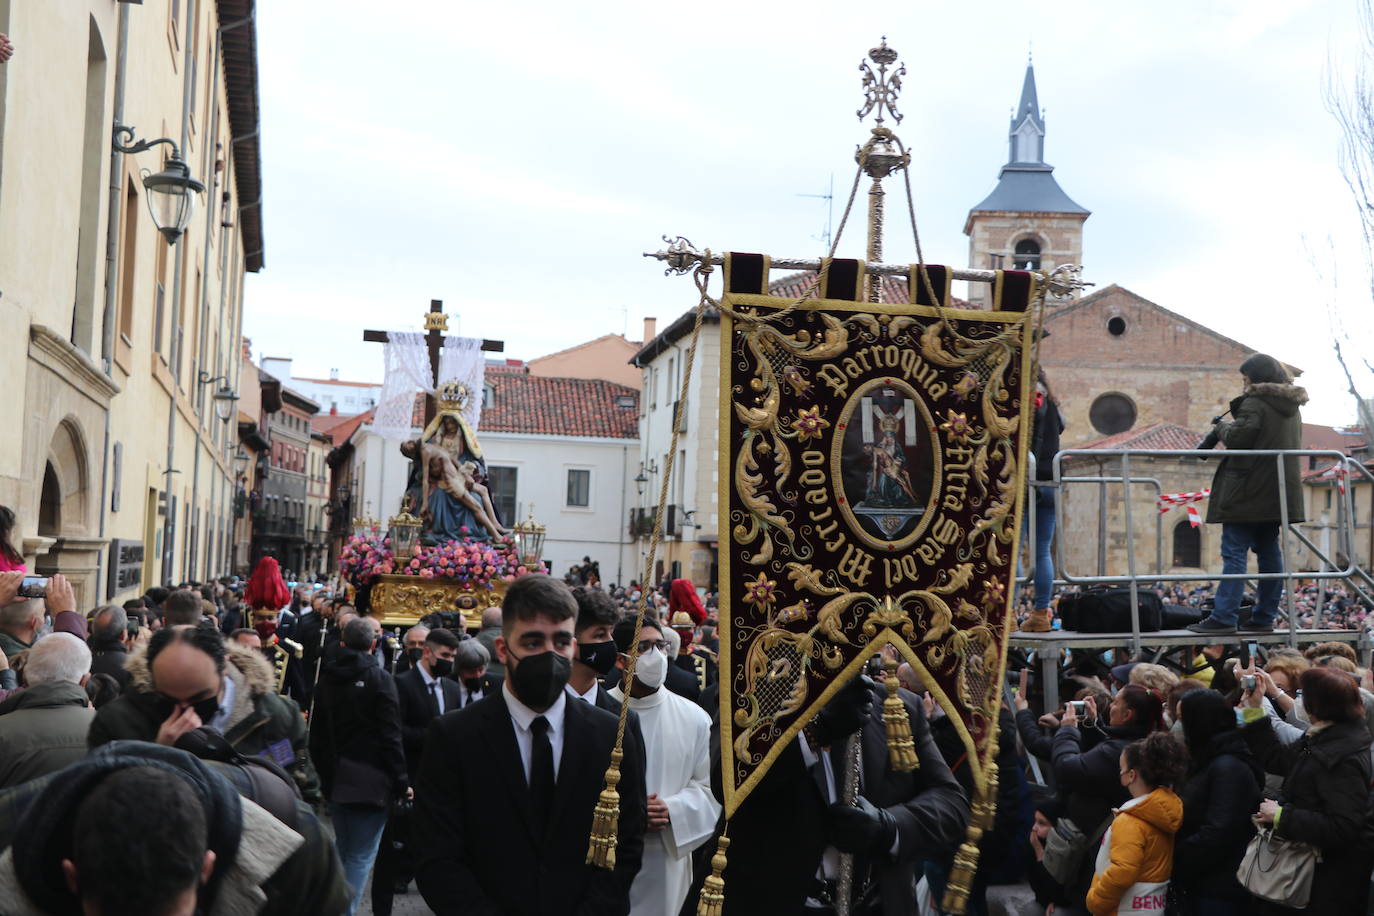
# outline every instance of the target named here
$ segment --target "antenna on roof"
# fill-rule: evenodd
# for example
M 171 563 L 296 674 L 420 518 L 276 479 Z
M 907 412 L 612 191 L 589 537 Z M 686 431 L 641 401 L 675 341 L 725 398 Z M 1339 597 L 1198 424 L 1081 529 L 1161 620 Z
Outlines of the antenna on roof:
M 821 236 L 812 236 L 812 238 L 820 240 L 828 251 L 831 244 L 831 240 L 833 216 L 833 171 L 829 178 L 828 192 L 824 194 L 798 194 L 799 197 L 827 200 L 827 219 Z

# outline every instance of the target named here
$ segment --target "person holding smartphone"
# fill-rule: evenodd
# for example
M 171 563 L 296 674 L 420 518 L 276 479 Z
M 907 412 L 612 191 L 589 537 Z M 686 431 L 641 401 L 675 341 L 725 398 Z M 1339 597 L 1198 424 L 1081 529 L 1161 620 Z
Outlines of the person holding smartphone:
M 57 574 L 45 580 L 26 576 L 22 570 L 0 573 L 0 649 L 8 658 L 31 648 L 43 625 L 45 615 L 54 616 L 63 611 L 75 611 L 75 600 L 73 590 L 64 576 Z M 40 588 L 42 597 L 32 596 Z

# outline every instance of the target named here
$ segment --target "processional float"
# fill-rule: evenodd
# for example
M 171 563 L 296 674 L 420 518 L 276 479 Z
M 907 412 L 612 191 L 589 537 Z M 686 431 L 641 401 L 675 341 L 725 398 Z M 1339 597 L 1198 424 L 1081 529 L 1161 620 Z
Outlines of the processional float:
M 486 353 L 503 351 L 503 341 L 450 336 L 441 300 L 431 300 L 424 333 L 368 330 L 362 339 L 385 344 L 386 377 L 371 419 L 371 431 L 390 443 L 410 467 L 402 503 L 386 525 L 368 516 L 353 519 L 354 534 L 341 549 L 339 575 L 353 588 L 358 606 L 390 627 L 410 626 L 432 615 L 452 628 L 478 629 L 483 609 L 502 602 L 507 584 L 519 575 L 541 570 L 545 528 L 531 517 L 514 525 L 500 518 L 487 487 L 487 465 L 477 435 L 481 415 Z
M 857 152 L 855 180 L 829 254 L 817 260 L 698 250 L 680 236 L 649 256 L 668 263 L 666 274 L 692 274 L 700 296 L 676 409 L 682 411 L 703 320 L 712 311 L 719 317 L 721 342 L 720 380 L 720 748 L 726 824 L 699 902 L 699 916 L 718 916 L 724 897 L 730 819 L 785 747 L 870 658 L 884 654 L 885 709 L 891 768 L 909 773 L 918 763 L 895 671 L 904 660 L 953 723 L 967 751 L 975 789 L 967 837 L 955 855 L 943 908 L 962 914 L 977 866 L 979 839 L 993 824 L 998 775 L 995 762 L 1008 637 L 1016 626 L 1012 604 L 1040 323 L 1047 298 L 1067 297 L 1083 286 L 1076 265 L 1040 271 L 952 269 L 924 263 L 911 195 L 908 151 L 884 120 L 902 121 L 896 103 L 905 69 L 885 40 L 860 64 L 865 98 L 858 118 L 876 115 L 871 134 Z M 885 177 L 901 173 L 917 258 L 913 265 L 883 262 Z M 614 862 L 619 744 L 596 817 L 588 861 L 610 868 Z M 866 259 L 837 259 L 836 252 L 862 177 L 869 176 Z M 643 581 L 654 567 L 681 416 L 675 420 Z M 769 270 L 779 268 L 815 272 L 800 299 L 770 294 Z M 849 738 L 840 796 L 852 805 L 858 793 L 859 741 Z M 949 295 L 954 278 L 987 284 L 986 308 L 970 308 Z M 853 859 L 842 858 L 837 908 L 848 911 Z M 714 267 L 723 266 L 723 293 L 717 300 L 707 292 Z

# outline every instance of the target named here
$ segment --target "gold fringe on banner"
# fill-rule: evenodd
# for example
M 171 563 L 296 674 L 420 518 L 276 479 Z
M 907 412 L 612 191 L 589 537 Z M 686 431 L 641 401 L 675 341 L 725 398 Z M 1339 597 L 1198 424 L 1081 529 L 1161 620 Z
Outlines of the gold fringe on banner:
M 728 836 L 723 833 L 719 839 L 717 849 L 711 861 L 712 873 L 704 879 L 703 887 L 700 893 L 697 911 L 697 916 L 722 916 L 725 883 L 722 874 L 727 864 L 726 851 L 731 843 Z
M 996 762 L 997 752 L 996 738 L 997 732 L 993 732 L 988 760 L 986 781 L 973 805 L 972 814 L 965 841 L 956 853 L 941 906 L 943 911 L 959 916 L 963 916 L 966 910 L 968 899 L 977 870 L 980 850 L 978 845 L 984 832 L 991 830 L 994 822 L 999 778 Z
M 897 660 L 891 659 L 884 662 L 885 680 L 887 695 L 882 704 L 891 769 L 895 772 L 912 772 L 920 767 L 906 709 L 898 693 Z
M 586 864 L 610 870 L 615 869 L 618 820 L 620 815 L 618 785 L 621 778 L 620 763 L 623 758 L 623 749 L 617 745 L 611 752 L 610 763 L 605 776 L 605 784 L 594 810 L 594 816 Z

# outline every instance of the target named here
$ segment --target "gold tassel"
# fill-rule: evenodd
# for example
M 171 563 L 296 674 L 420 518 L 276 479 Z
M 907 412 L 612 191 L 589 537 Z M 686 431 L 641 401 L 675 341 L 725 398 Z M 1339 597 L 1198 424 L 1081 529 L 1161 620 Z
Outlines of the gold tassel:
M 896 673 L 897 663 L 894 659 L 884 662 L 886 694 L 883 704 L 883 715 L 889 752 L 890 768 L 895 772 L 911 772 L 918 769 L 919 764 L 906 708 L 898 694 L 899 682 Z
M 727 864 L 726 851 L 731 843 L 728 836 L 723 835 L 719 838 L 717 850 L 711 861 L 712 873 L 704 879 L 697 910 L 697 916 L 722 916 L 725 884 L 722 874 Z
M 619 810 L 618 784 L 621 778 L 620 763 L 623 757 L 623 749 L 617 745 L 611 752 L 610 764 L 605 776 L 605 784 L 594 810 L 594 816 L 586 864 L 610 870 L 615 869 Z
M 985 830 L 990 830 L 994 824 L 998 775 L 996 766 L 994 745 L 986 785 L 974 804 L 965 842 L 960 847 L 955 856 L 941 906 L 943 911 L 959 916 L 965 913 L 969 896 L 977 870 L 980 851 L 978 845 Z

